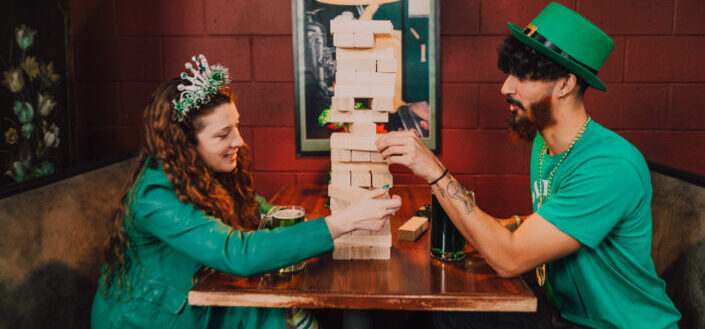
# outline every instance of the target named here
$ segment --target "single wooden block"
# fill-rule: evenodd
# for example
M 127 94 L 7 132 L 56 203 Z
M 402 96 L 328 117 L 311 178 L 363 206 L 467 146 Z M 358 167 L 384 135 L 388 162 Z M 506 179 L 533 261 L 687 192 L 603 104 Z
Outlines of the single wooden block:
M 330 122 L 376 122 L 381 123 L 388 122 L 389 118 L 388 113 L 369 110 L 356 110 L 352 111 L 346 112 L 335 111 L 331 111 L 328 118 Z
M 358 136 L 377 136 L 377 124 L 372 122 L 357 122 L 355 123 L 351 123 L 348 125 L 348 129 L 351 134 Z
M 336 96 L 342 96 L 362 98 L 387 97 L 394 97 L 395 93 L 395 89 L 393 85 L 361 85 L 339 84 L 335 84 L 334 91 Z
M 347 149 L 331 149 L 331 161 L 334 162 L 347 162 L 351 161 L 351 150 Z
M 347 187 L 336 186 L 332 184 L 328 186 L 328 196 L 332 197 L 348 202 L 353 202 L 360 199 L 365 193 L 369 192 L 369 190 L 355 186 L 345 186 Z M 389 197 L 387 192 L 387 198 Z
M 383 158 L 381 153 L 375 152 L 371 152 L 370 155 L 370 161 L 373 162 L 386 162 Z
M 371 109 L 374 111 L 388 112 L 393 110 L 394 108 L 394 98 L 392 97 L 374 97 L 371 102 Z
M 350 32 L 340 32 L 334 34 L 334 46 L 337 47 L 354 47 L 354 33 Z
M 370 172 L 368 171 L 358 171 L 354 172 L 350 172 L 351 174 L 351 186 L 366 187 L 371 187 L 372 181 L 372 177 Z
M 337 212 L 345 209 L 350 206 L 351 203 L 347 201 L 333 197 L 331 197 L 330 200 L 330 208 L 332 212 Z
M 393 177 L 391 173 L 376 173 L 374 172 L 370 175 L 372 175 L 372 182 L 371 184 L 373 188 L 380 188 L 386 185 L 390 185 L 391 188 L 393 181 Z
M 354 98 L 350 97 L 332 96 L 331 99 L 331 110 L 344 111 L 350 111 L 354 110 Z
M 330 33 L 351 32 L 366 32 L 374 34 L 383 34 L 387 35 L 392 33 L 393 26 L 390 20 L 358 20 L 338 19 L 330 20 Z
M 375 41 L 374 34 L 370 32 L 354 32 L 353 35 L 354 43 L 354 47 L 357 48 L 373 48 L 375 45 Z
M 377 68 L 377 61 L 374 59 L 337 59 L 336 62 L 336 72 L 350 72 L 348 73 L 363 72 L 374 73 Z
M 371 172 L 377 174 L 387 174 L 391 176 L 388 165 L 385 163 L 361 162 L 332 162 L 332 171 L 335 172 L 343 171 L 360 172 Z
M 396 59 L 381 59 L 377 61 L 377 72 L 383 72 L 392 73 L 397 72 L 397 63 Z
M 403 224 L 398 230 L 398 239 L 405 241 L 414 241 L 428 229 L 428 218 L 424 217 L 419 217 L 415 216 L 410 219 Z
M 351 162 L 370 162 L 371 160 L 371 151 L 362 151 L 352 150 L 351 153 Z
M 378 136 L 359 136 L 353 135 L 349 133 L 341 133 L 337 132 L 331 134 L 330 141 L 330 145 L 331 149 L 346 149 L 355 150 L 378 151 L 375 142 Z
M 351 186 L 351 173 L 348 171 L 345 171 L 341 172 L 331 172 L 331 185 L 338 187 L 347 187 Z
M 340 48 L 336 48 L 336 61 L 344 60 L 357 59 L 369 59 L 373 60 L 384 59 L 394 59 L 394 48 L 383 48 L 361 49 Z
M 338 71 L 335 76 L 336 84 L 340 84 L 353 85 L 357 84 L 360 85 L 395 85 L 395 73 L 360 72 L 342 71 Z

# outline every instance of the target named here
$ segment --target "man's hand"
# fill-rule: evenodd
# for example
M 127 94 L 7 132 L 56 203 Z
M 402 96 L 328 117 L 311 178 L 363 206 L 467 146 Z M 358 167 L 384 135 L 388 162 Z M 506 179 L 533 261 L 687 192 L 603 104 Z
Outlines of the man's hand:
M 390 164 L 399 164 L 407 167 L 416 175 L 428 182 L 435 180 L 442 175 L 445 169 L 441 163 L 419 138 L 415 131 L 404 131 L 400 132 L 391 132 L 377 139 L 376 145 L 383 158 Z

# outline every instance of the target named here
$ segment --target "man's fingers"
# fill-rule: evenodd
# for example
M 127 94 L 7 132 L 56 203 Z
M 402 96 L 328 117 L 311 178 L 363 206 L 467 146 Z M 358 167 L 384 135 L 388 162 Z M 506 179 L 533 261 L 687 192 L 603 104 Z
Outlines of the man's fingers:
M 393 135 L 391 136 L 384 136 L 377 138 L 375 143 L 379 152 L 381 152 L 387 148 L 391 146 L 403 145 L 412 144 L 413 142 L 413 137 L 406 135 Z M 386 135 L 390 135 L 390 133 Z
M 396 155 L 404 155 L 408 152 L 409 148 L 405 146 L 400 146 L 396 145 L 398 146 L 391 146 L 385 149 L 381 154 L 383 159 L 385 159 L 385 160 L 389 157 Z

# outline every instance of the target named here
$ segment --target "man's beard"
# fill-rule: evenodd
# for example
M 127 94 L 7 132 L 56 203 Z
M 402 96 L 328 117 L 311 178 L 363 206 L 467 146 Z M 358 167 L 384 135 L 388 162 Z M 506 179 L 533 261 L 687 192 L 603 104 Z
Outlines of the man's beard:
M 534 138 L 537 132 L 554 123 L 552 112 L 552 104 L 550 96 L 545 96 L 539 101 L 529 105 L 529 110 L 527 111 L 522 104 L 509 96 L 506 97 L 507 102 L 523 110 L 526 114 L 522 116 L 519 115 L 519 110 L 512 111 L 507 121 L 510 128 L 510 133 L 514 139 L 520 139 L 531 142 Z

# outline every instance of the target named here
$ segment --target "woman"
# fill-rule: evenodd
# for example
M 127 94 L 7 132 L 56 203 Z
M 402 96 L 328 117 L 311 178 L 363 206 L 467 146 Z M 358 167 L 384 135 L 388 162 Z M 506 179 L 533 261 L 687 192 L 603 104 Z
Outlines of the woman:
M 238 131 L 239 114 L 227 89 L 227 70 L 219 66 L 209 67 L 203 55 L 194 58 L 197 67 L 186 64 L 194 76 L 182 74 L 181 78 L 167 81 L 153 93 L 144 115 L 146 145 L 142 150 L 113 222 L 114 228 L 106 249 L 106 263 L 103 269 L 91 314 L 91 328 L 285 328 L 285 313 L 280 309 L 195 307 L 187 304 L 187 293 L 200 275 L 216 270 L 243 277 L 276 269 L 331 250 L 335 238 L 354 229 L 380 229 L 387 218 L 400 207 L 400 198 L 376 199 L 386 192 L 382 190 L 371 191 L 361 200 L 340 213 L 291 226 L 267 231 L 256 231 L 261 213 L 271 206 L 252 191 L 247 148 Z M 192 84 L 183 86 L 184 80 L 189 80 Z

